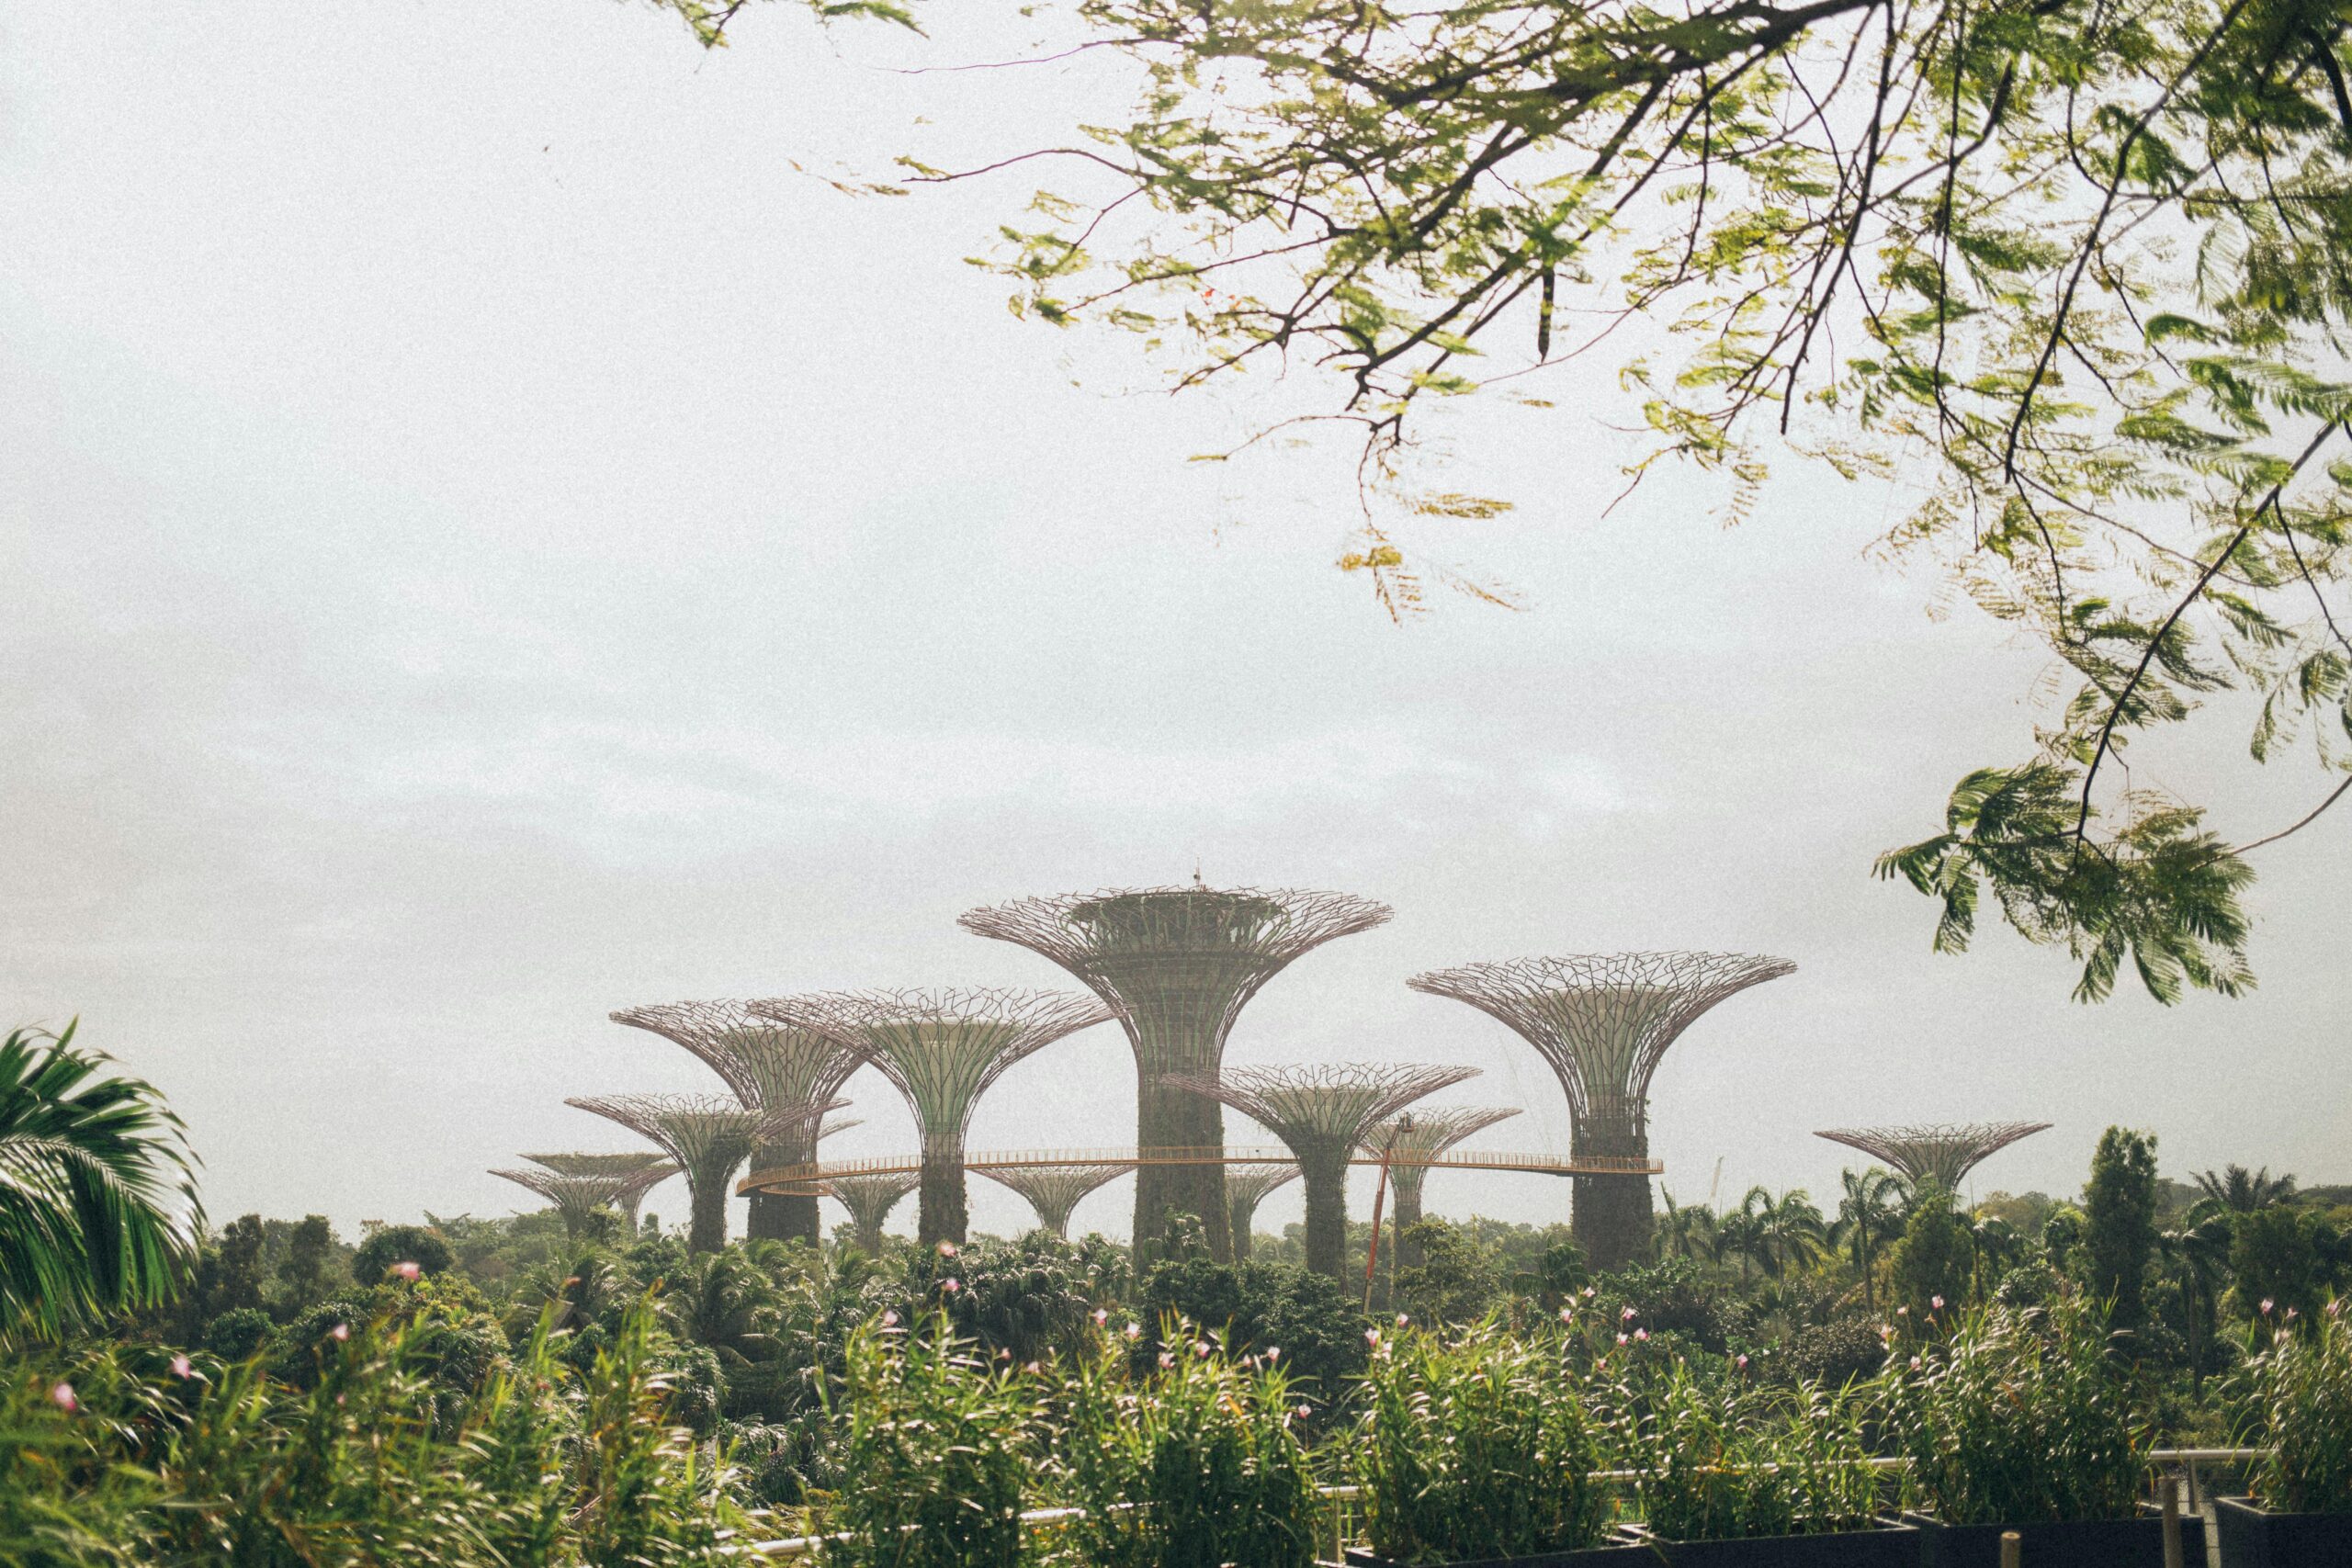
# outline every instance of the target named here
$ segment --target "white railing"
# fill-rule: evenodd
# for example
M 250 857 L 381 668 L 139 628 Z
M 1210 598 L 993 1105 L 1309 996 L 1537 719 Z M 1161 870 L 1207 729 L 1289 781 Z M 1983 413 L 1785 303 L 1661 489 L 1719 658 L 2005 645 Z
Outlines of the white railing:
M 2151 1472 L 2171 1471 L 2179 1474 L 2187 1492 L 2186 1511 L 2199 1512 L 2199 1465 L 2203 1464 L 2246 1464 L 2264 1457 L 2269 1450 L 2259 1448 L 2154 1449 L 2145 1458 Z M 1318 1495 L 1331 1506 L 1331 1561 L 1340 1561 L 1345 1546 L 1354 1538 L 1353 1515 L 1363 1489 L 1353 1485 L 1318 1486 Z M 804 1536 L 745 1543 L 738 1549 L 742 1554 L 763 1562 L 779 1562 L 813 1555 L 828 1539 L 842 1540 L 845 1537 Z M 1025 1511 L 1018 1517 L 1023 1527 L 1034 1528 L 1072 1523 L 1087 1516 L 1083 1507 L 1061 1506 Z M 1592 1472 L 1587 1479 L 1598 1483 L 1622 1483 L 1637 1479 L 1640 1472 L 1628 1470 Z M 1868 1461 L 1873 1470 L 1887 1472 L 1904 1469 L 1909 1461 L 1898 1456 Z

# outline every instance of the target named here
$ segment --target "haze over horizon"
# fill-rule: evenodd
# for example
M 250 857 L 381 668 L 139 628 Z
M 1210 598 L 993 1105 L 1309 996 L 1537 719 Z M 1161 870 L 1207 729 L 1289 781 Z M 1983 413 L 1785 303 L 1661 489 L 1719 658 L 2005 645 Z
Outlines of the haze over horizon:
M 2105 1125 L 2152 1128 L 2168 1177 L 2233 1161 L 2352 1182 L 2342 1052 L 2352 1007 L 2342 915 L 2352 816 L 2332 816 L 2260 855 L 2253 996 L 2072 1004 L 2075 965 L 1985 919 L 1973 953 L 1933 955 L 1928 901 L 1869 874 L 1876 853 L 1929 834 L 1962 773 L 2030 751 L 2039 660 L 1931 579 L 1868 558 L 1896 502 L 1786 457 L 1736 528 L 1715 478 L 1667 470 L 1613 508 L 1635 412 L 1607 375 L 1553 372 L 1549 412 L 1486 404 L 1446 414 L 1449 481 L 1519 502 L 1496 522 L 1434 525 L 1418 543 L 1526 593 L 1521 614 L 1444 594 L 1399 627 L 1334 562 L 1356 521 L 1344 450 L 1272 447 L 1229 465 L 1186 461 L 1245 435 L 1280 389 L 1165 399 L 1132 344 L 1015 321 L 1001 282 L 965 265 L 1027 195 L 1011 185 L 855 199 L 809 172 L 886 163 L 915 124 L 977 158 L 1067 94 L 1104 92 L 1081 62 L 1010 82 L 883 70 L 984 45 L 820 31 L 783 6 L 745 14 L 734 48 L 707 56 L 650 8 L 541 0 L 498 8 L 427 0 L 299 17 L 178 6 L 17 16 L 0 37 L 0 451 L 9 893 L 0 923 L 0 1025 L 67 1020 L 170 1096 L 203 1156 L 210 1213 L 402 1220 L 528 1204 L 488 1170 L 527 1150 L 631 1145 L 566 1095 L 718 1087 L 684 1052 L 605 1018 L 628 1004 L 846 987 L 1069 983 L 1044 959 L 956 930 L 963 909 L 1030 893 L 1181 881 L 1338 888 L 1389 902 L 1394 921 L 1303 958 L 1243 1013 L 1229 1059 L 1424 1058 L 1485 1068 L 1445 1100 L 1525 1106 L 1482 1145 L 1565 1152 L 1567 1117 L 1548 1067 L 1490 1019 L 1402 985 L 1419 969 L 1529 953 L 1686 946 L 1783 955 L 1799 972 L 1724 1002 L 1669 1053 L 1653 1092 L 1652 1145 L 1679 1199 L 1804 1184 L 1821 1198 L 1853 1155 L 1811 1136 L 1817 1126 L 2026 1117 L 2057 1124 L 1989 1162 L 1977 1188 L 2074 1193 Z M 1133 1062 L 1107 1026 L 1023 1062 L 980 1107 L 975 1148 L 1132 1142 Z M 2240 840 L 2292 821 L 2323 790 L 2307 761 L 2246 762 L 2244 723 L 2223 714 L 2194 739 L 2143 746 L 2135 779 L 2217 800 L 2215 829 Z M 1562 1182 L 1438 1174 L 1430 1212 L 1565 1219 Z M 904 1107 L 869 1069 L 841 1154 L 912 1147 Z M 1015 1229 L 1021 1201 L 974 1179 L 974 1229 Z M 1125 1232 L 1124 1181 L 1081 1204 L 1077 1228 Z M 1261 1209 L 1261 1230 L 1297 1218 L 1295 1186 Z

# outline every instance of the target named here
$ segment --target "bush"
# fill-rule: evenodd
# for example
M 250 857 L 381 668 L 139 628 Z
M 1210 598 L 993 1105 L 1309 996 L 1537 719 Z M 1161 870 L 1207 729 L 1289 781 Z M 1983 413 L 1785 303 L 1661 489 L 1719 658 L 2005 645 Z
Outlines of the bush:
M 2341 1297 L 2312 1317 L 2305 1332 L 2284 1326 L 2276 1332 L 2271 1347 L 2249 1365 L 2255 1418 L 2260 1429 L 2252 1441 L 2271 1450 L 2255 1472 L 2255 1492 L 2267 1506 L 2289 1512 L 2352 1513 L 2352 1321 Z
M 1599 1438 L 1574 1382 L 1564 1373 L 1557 1348 L 1511 1336 L 1489 1321 L 1450 1343 L 1419 1330 L 1402 1333 L 1373 1358 L 1364 1380 L 1365 1405 L 1357 1462 L 1365 1526 L 1375 1552 L 1401 1562 L 1445 1563 L 1582 1549 L 1598 1539 L 1609 1515 L 1605 1502 L 1588 1479 L 1599 1466 Z
M 1846 1314 L 1799 1330 L 1792 1340 L 1789 1354 L 1791 1368 L 1800 1379 L 1836 1388 L 1874 1377 L 1885 1361 L 1885 1348 L 1874 1322 L 1864 1315 Z
M 1877 1510 L 1878 1488 L 1860 1400 L 1807 1384 L 1792 1391 L 1753 1383 L 1736 1367 L 1706 1379 L 1679 1359 L 1653 1377 L 1636 1377 L 1619 1388 L 1614 1464 L 1634 1473 L 1634 1489 L 1647 1526 L 1662 1540 L 1690 1541 L 1811 1534 L 1867 1528 Z
M 1228 1562 L 1258 1568 L 1311 1568 L 1319 1505 L 1305 1449 L 1293 1429 L 1293 1395 L 1278 1364 L 1234 1363 L 1223 1348 L 1187 1325 L 1163 1325 L 1161 1338 L 1190 1347 L 1163 1352 L 1164 1363 L 1149 1376 L 1136 1378 L 1121 1351 L 1107 1345 L 1078 1366 L 1066 1392 L 1067 1424 L 1058 1445 L 1071 1503 L 1088 1511 L 1072 1530 L 1087 1568 L 1216 1568 Z
M 1218 1330 L 1235 1355 L 1279 1348 L 1282 1364 L 1293 1385 L 1324 1401 L 1339 1400 L 1364 1364 L 1367 1348 L 1360 1310 L 1334 1280 L 1293 1264 L 1251 1262 L 1235 1269 L 1197 1257 L 1162 1263 L 1153 1269 L 1143 1293 L 1141 1320 L 1148 1325 L 1175 1319 Z M 1148 1336 L 1137 1350 L 1138 1370 L 1147 1368 L 1163 1347 Z
M 436 1275 L 449 1269 L 455 1260 L 450 1247 L 437 1232 L 422 1226 L 402 1224 L 380 1227 L 364 1240 L 353 1257 L 352 1270 L 355 1280 L 364 1287 L 383 1283 L 392 1269 L 402 1263 L 414 1263 L 422 1276 Z
M 1911 1483 L 1940 1518 L 1952 1525 L 2121 1518 L 2132 1516 L 2143 1460 L 2123 1371 L 2109 1352 L 2103 1311 L 2086 1301 L 2074 1298 L 2034 1312 L 1994 1305 L 1963 1320 L 1944 1344 L 1930 1345 L 1892 1373 L 1888 1428 L 1894 1443 L 1911 1461 Z
M 823 1529 L 842 1538 L 826 1544 L 823 1561 L 847 1568 L 1018 1568 L 1033 1560 L 1019 1517 L 1033 1461 L 1029 1442 L 1040 1415 L 1035 1385 L 1024 1372 L 987 1363 L 935 1319 L 928 1336 L 863 1327 L 851 1337 L 846 1355 L 842 1470 L 851 1483 L 823 1510 Z
M 257 1353 L 272 1334 L 276 1326 L 266 1312 L 250 1306 L 224 1312 L 206 1325 L 202 1339 L 203 1349 L 225 1361 L 243 1361 Z

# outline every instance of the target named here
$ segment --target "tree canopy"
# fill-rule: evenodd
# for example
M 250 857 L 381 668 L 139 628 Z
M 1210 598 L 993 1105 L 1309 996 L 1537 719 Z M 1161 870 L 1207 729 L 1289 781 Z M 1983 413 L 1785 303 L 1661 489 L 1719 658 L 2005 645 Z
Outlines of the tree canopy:
M 1673 456 L 1724 472 L 1743 512 L 1774 456 L 1792 452 L 1893 486 L 1909 503 L 1883 548 L 1927 563 L 2048 651 L 2058 686 L 2032 743 L 1960 779 L 1937 832 L 1878 863 L 1938 903 L 1937 947 L 1964 949 L 1986 897 L 2020 933 L 2074 953 L 2083 999 L 2105 998 L 2126 964 L 2157 999 L 2248 987 L 2245 851 L 2300 828 L 2352 787 L 2352 605 L 2330 603 L 2346 576 L 2351 407 L 2339 336 L 2352 289 L 2352 99 L 2339 55 L 2347 0 L 1693 0 L 1555 6 L 1504 0 L 1070 1 L 1080 47 L 1124 56 L 1140 84 L 1129 116 L 967 171 L 910 166 L 911 180 L 1046 179 L 990 258 L 1034 319 L 1132 330 L 1167 358 L 1180 389 L 1277 368 L 1329 386 L 1317 412 L 1362 439 L 1366 525 L 1340 565 L 1367 574 L 1393 614 L 1418 607 L 1424 566 L 1398 542 L 1396 511 L 1491 515 L 1506 500 L 1409 490 L 1411 435 L 1431 401 L 1484 393 L 1533 400 L 1544 372 L 1618 373 L 1651 439 L 1631 474 Z M 2310 817 L 2237 844 L 2208 827 L 2205 802 L 2132 785 L 2120 762 L 2131 740 L 2185 722 L 2226 692 L 2250 706 L 2256 760 L 2300 745 L 2321 772 Z M 665 0 L 707 44 L 721 42 L 745 0 Z M 810 0 L 820 14 L 919 20 L 893 0 Z

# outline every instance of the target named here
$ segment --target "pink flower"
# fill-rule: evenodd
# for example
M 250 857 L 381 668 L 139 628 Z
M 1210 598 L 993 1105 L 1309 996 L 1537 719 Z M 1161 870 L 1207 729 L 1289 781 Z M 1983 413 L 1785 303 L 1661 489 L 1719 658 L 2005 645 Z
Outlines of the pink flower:
M 2268 1314 L 2273 1311 L 2274 1302 L 2271 1298 L 2264 1298 L 2260 1303 L 2260 1310 L 2263 1314 Z
M 1193 1346 L 1193 1349 L 1197 1358 L 1204 1359 L 1208 1358 L 1212 1347 L 1205 1341 L 1196 1341 Z
M 1041 1368 L 1039 1361 L 1033 1360 L 1024 1364 L 1024 1371 L 1031 1375 L 1036 1375 L 1040 1373 Z
M 420 1277 L 421 1269 L 420 1265 L 413 1261 L 404 1260 L 391 1266 L 390 1272 L 395 1277 L 404 1281 L 414 1281 Z
M 170 1370 L 175 1376 L 184 1381 L 194 1377 L 194 1370 L 190 1359 L 185 1353 L 174 1355 L 170 1362 Z
M 1589 1285 L 1582 1289 L 1582 1296 L 1589 1300 L 1596 1294 L 1595 1287 Z
M 70 1382 L 59 1382 L 50 1391 L 50 1400 L 62 1410 L 69 1414 L 77 1412 L 80 1408 L 75 1392 Z
M 339 1342 L 347 1341 L 350 1336 L 350 1330 L 348 1325 L 337 1322 L 330 1331 L 330 1337 Z
M 1175 1364 L 1175 1359 L 1172 1352 L 1161 1351 L 1158 1358 L 1159 1367 L 1163 1370 L 1171 1370 Z
M 952 1241 L 943 1239 L 937 1245 L 937 1255 L 943 1258 L 952 1258 L 956 1256 L 957 1248 Z
M 1931 1296 L 1931 1308 L 1940 1311 L 1945 1305 L 1945 1299 L 1939 1294 Z
M 1923 1362 L 1919 1356 L 1914 1355 L 1909 1361 L 1910 1370 L 1917 1371 L 1922 1370 Z
M 1369 1345 L 1376 1348 L 1381 1342 L 1380 1331 L 1376 1328 L 1369 1328 L 1364 1331 L 1365 1337 Z
M 1263 1359 L 1268 1365 L 1278 1361 L 1282 1352 L 1280 1347 L 1276 1346 L 1268 1348 L 1263 1354 Z
M 1098 1327 L 1107 1324 L 1108 1314 L 1107 1309 L 1097 1308 L 1092 1314 L 1092 1320 Z
M 1558 1314 L 1559 1320 L 1564 1324 L 1573 1323 L 1574 1319 L 1574 1311 L 1572 1307 L 1563 1305 Z
M 1634 1336 L 1636 1340 L 1646 1342 L 1649 1337 L 1645 1328 L 1637 1328 Z
M 1307 1419 L 1312 1413 L 1310 1405 L 1303 1404 L 1295 1407 L 1295 1414 L 1298 1419 Z
M 1907 1305 L 1896 1308 L 1896 1316 L 1907 1316 Z
M 1408 1327 L 1409 1324 L 1409 1319 L 1408 1314 L 1400 1313 L 1396 1316 L 1396 1326 L 1400 1329 Z
M 941 1288 L 944 1292 L 952 1294 L 961 1290 L 960 1281 L 955 1278 L 951 1277 L 942 1281 Z
M 1749 1358 L 1744 1353 L 1736 1357 L 1736 1365 L 1739 1370 L 1745 1370 L 1749 1362 Z
M 1142 1334 L 1138 1324 L 1131 1322 L 1123 1329 L 1123 1334 L 1125 1338 L 1131 1341 L 1138 1339 Z
M 899 1314 L 893 1310 L 886 1310 L 881 1318 L 881 1324 L 885 1328 L 895 1327 L 899 1322 Z
M 1621 1321 L 1630 1321 L 1637 1317 L 1637 1311 L 1629 1304 L 1621 1311 Z
M 1629 1344 L 1629 1337 L 1625 1334 L 1621 1332 L 1616 1337 L 1616 1342 L 1620 1347 Z

